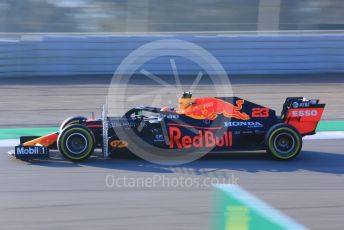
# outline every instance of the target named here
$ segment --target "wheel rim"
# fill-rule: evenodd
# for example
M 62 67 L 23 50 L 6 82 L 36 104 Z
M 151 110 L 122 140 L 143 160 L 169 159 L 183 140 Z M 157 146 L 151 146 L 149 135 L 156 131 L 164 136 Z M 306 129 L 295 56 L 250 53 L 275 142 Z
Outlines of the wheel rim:
M 279 133 L 274 140 L 274 148 L 281 154 L 288 154 L 292 153 L 296 145 L 294 137 L 291 134 L 287 133 Z
M 73 154 L 79 154 L 83 153 L 86 149 L 87 147 L 87 143 L 88 143 L 86 138 L 83 134 L 79 133 L 74 133 L 69 136 L 68 137 L 66 141 L 66 146 L 69 152 Z

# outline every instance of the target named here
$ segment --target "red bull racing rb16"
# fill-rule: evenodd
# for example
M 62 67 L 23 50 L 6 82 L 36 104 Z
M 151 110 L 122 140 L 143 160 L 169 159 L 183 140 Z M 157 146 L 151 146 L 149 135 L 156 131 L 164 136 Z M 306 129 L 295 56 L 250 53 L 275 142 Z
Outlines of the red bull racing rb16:
M 104 157 L 109 157 L 121 149 L 131 150 L 130 146 L 143 151 L 152 151 L 161 150 L 161 154 L 171 154 L 170 150 L 178 150 L 186 154 L 193 154 L 197 152 L 202 152 L 220 153 L 234 151 L 242 151 L 265 150 L 271 157 L 281 160 L 289 160 L 294 158 L 300 153 L 302 146 L 302 136 L 315 134 L 315 130 L 324 110 L 325 104 L 320 104 L 318 99 L 308 100 L 302 97 L 288 97 L 283 105 L 281 115 L 277 116 L 274 110 L 237 97 L 216 97 L 194 98 L 190 92 L 185 92 L 178 100 L 178 110 L 164 107 L 160 108 L 143 106 L 132 108 L 120 117 L 107 116 L 106 106 L 103 106 L 102 117 L 98 119 L 89 119 L 78 116 L 66 119 L 61 125 L 59 131 L 41 137 L 33 136 L 21 136 L 20 145 L 15 147 L 14 156 L 19 159 L 32 159 L 49 157 L 49 149 L 58 149 L 64 157 L 72 161 L 82 161 L 91 156 L 96 148 L 101 148 Z

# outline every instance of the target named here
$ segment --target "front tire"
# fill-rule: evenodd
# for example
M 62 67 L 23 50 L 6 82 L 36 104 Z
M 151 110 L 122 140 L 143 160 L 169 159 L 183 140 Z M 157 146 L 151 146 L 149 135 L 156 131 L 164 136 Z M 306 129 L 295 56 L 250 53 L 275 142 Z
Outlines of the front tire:
M 62 155 L 66 158 L 74 162 L 77 162 L 85 160 L 94 152 L 95 144 L 95 139 L 93 134 L 91 130 L 85 126 L 78 124 L 74 125 L 70 125 L 65 128 L 60 132 L 57 143 L 58 144 L 58 148 Z
M 82 116 L 72 116 L 74 117 L 70 117 L 64 120 L 60 126 L 59 131 L 60 129 L 60 132 L 65 128 L 70 125 L 76 124 L 80 124 L 84 122 L 84 121 L 88 119 L 87 118 Z
M 267 133 L 265 137 L 265 143 L 268 154 L 275 159 L 286 161 L 284 160 L 290 160 L 296 157 L 300 153 L 302 146 L 302 137 L 299 132 L 295 128 L 290 125 L 282 123 L 283 124 L 278 124 L 271 127 Z

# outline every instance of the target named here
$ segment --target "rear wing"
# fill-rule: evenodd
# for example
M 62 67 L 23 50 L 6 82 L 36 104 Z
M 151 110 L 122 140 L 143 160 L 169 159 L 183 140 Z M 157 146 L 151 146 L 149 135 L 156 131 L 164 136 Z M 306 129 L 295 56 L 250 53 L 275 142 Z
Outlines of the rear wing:
M 322 116 L 324 110 L 325 104 L 320 104 L 318 99 L 311 99 L 309 100 L 303 97 L 288 97 L 283 105 L 282 113 L 281 115 L 283 122 L 291 125 L 295 127 L 299 131 L 301 135 L 310 135 L 315 134 L 316 128 Z

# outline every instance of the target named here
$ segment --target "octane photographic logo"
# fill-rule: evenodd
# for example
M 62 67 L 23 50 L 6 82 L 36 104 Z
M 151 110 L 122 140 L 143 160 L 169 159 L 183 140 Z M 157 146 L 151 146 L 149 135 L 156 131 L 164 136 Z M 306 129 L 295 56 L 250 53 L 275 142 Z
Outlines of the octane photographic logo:
M 120 63 L 113 76 L 108 92 L 107 102 L 109 117 L 123 116 L 129 109 L 141 106 L 163 108 L 178 107 L 178 99 L 183 92 L 192 92 L 194 97 L 232 97 L 232 89 L 229 78 L 224 68 L 212 54 L 200 46 L 187 41 L 176 39 L 162 39 L 147 43 L 134 50 Z M 173 120 L 174 125 L 171 133 L 159 133 L 159 124 L 164 125 L 163 131 L 170 128 L 165 124 L 163 115 L 155 114 L 158 124 L 152 125 L 150 132 L 156 132 L 154 143 L 150 143 L 146 140 L 147 134 L 144 126 L 149 125 L 144 120 L 136 127 L 121 126 L 114 124 L 116 133 L 120 140 L 124 140 L 128 142 L 127 148 L 133 153 L 146 160 L 157 164 L 168 165 L 184 164 L 198 159 L 203 156 L 221 143 L 229 145 L 229 138 L 231 134 L 215 128 L 225 123 L 218 118 L 215 122 L 209 123 L 209 119 L 202 122 L 210 124 L 206 130 L 196 128 L 180 119 L 178 113 L 171 113 L 165 117 Z M 187 140 L 199 137 L 205 141 L 204 148 L 193 148 Z M 187 130 L 189 137 L 184 138 L 182 133 L 179 137 L 177 129 L 181 127 Z M 160 142 L 165 142 L 167 148 L 159 147 Z M 175 140 L 165 140 L 169 134 L 171 138 Z M 174 142 L 173 149 L 170 141 Z

